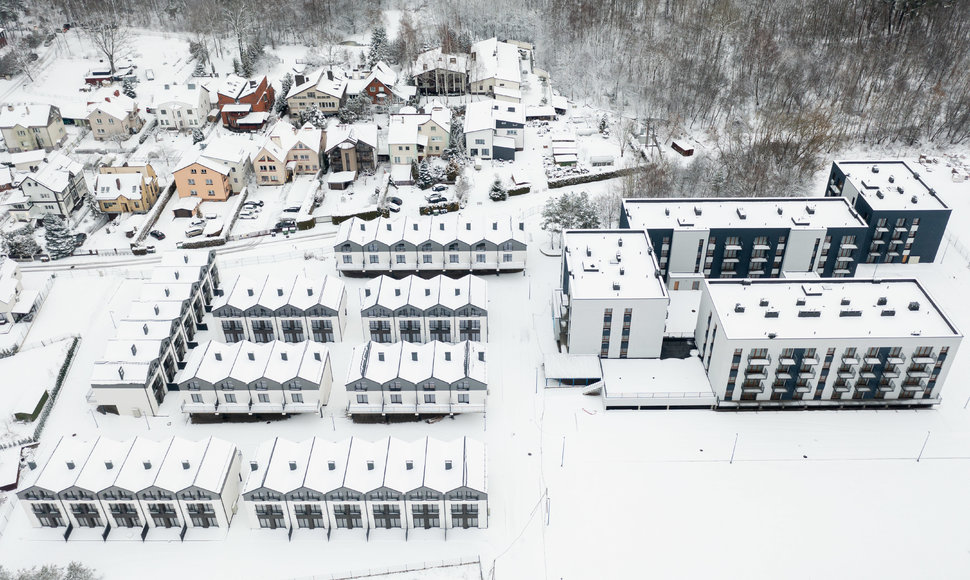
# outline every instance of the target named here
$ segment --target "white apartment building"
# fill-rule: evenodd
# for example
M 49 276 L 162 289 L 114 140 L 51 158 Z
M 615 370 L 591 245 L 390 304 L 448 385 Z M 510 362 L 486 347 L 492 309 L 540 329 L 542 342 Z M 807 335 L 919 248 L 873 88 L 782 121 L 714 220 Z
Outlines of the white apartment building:
M 344 283 L 335 277 L 295 274 L 288 276 L 265 276 L 253 279 L 243 276 L 230 278 L 213 302 L 212 313 L 222 340 L 228 344 L 244 340 L 259 343 L 281 340 L 288 343 L 298 343 L 307 340 L 324 343 L 342 340 L 346 326 L 347 296 Z
M 485 344 L 468 341 L 452 344 L 435 341 L 424 344 L 403 343 L 383 344 L 371 341 L 354 349 L 346 381 L 348 397 L 348 415 L 363 414 L 450 414 L 474 412 L 484 412 L 487 389 Z
M 470 275 L 455 279 L 442 275 L 427 280 L 413 275 L 400 279 L 383 276 L 370 280 L 360 292 L 361 316 L 364 335 L 376 342 L 385 343 L 404 341 L 415 343 L 438 342 L 487 341 L 487 284 L 482 278 Z
M 372 443 L 355 437 L 335 443 L 314 437 L 297 443 L 278 438 L 263 443 L 250 463 L 250 472 L 242 492 L 243 510 L 254 528 L 284 530 L 292 534 L 293 530 L 320 530 L 328 535 L 335 529 L 415 529 L 488 528 L 488 503 L 485 446 L 480 442 L 467 437 L 447 442 L 426 437 L 409 443 L 389 436 Z
M 851 277 L 864 255 L 863 246 L 868 230 L 866 223 L 847 201 L 841 198 L 723 198 L 623 199 L 620 227 L 645 230 L 655 251 L 661 275 L 671 290 L 699 290 L 704 278 Z
M 9 208 L 8 213 L 15 219 L 21 221 L 30 221 L 39 220 L 49 214 L 67 218 L 83 205 L 85 197 L 89 190 L 84 177 L 82 165 L 58 151 L 49 154 L 37 170 L 29 173 L 23 178 L 18 189 L 11 191 L 4 203 Z
M 931 406 L 940 402 L 942 387 L 963 336 L 917 280 L 816 279 L 812 280 L 706 280 L 698 312 L 695 340 L 719 408 Z
M 570 354 L 598 355 L 602 358 L 655 358 L 660 356 L 665 327 L 669 297 L 645 232 L 641 230 L 567 230 L 563 234 L 562 273 L 561 288 L 553 293 L 553 315 L 559 343 L 567 348 Z
M 159 126 L 164 129 L 180 131 L 191 131 L 205 126 L 208 114 L 212 107 L 208 90 L 200 84 L 191 81 L 183 85 L 175 84 L 165 84 L 163 91 L 154 95 L 153 109 Z
M 276 341 L 265 343 L 237 342 L 229 345 L 210 341 L 201 344 L 191 352 L 177 380 L 182 401 L 181 410 L 190 414 L 271 414 L 318 413 L 328 400 L 333 379 L 329 353 L 325 345 L 308 341 L 292 344 Z
M 56 529 L 66 540 L 79 529 L 93 529 L 104 539 L 115 528 L 140 529 L 142 540 L 154 530 L 167 528 L 179 530 L 178 538 L 183 538 L 190 528 L 228 528 L 236 509 L 241 479 L 239 471 L 241 455 L 233 444 L 211 437 L 195 443 L 175 437 L 158 442 L 139 437 L 120 442 L 100 437 L 92 442 L 64 436 L 55 445 L 41 468 L 31 461 L 23 487 L 17 494 L 32 526 Z
M 340 272 L 372 276 L 392 272 L 496 272 L 519 271 L 525 268 L 526 256 L 526 236 L 523 222 L 515 222 L 510 218 L 499 218 L 456 213 L 450 213 L 439 216 L 397 219 L 379 218 L 368 222 L 356 217 L 341 223 L 334 247 L 337 268 Z

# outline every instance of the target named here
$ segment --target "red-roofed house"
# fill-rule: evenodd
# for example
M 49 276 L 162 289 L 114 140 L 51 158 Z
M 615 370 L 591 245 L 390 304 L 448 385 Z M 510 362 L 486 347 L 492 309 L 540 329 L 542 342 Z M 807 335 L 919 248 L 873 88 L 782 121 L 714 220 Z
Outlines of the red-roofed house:
M 260 79 L 247 80 L 236 75 L 230 75 L 218 90 L 217 101 L 221 114 L 223 125 L 228 128 L 241 131 L 252 131 L 260 129 L 265 123 L 271 113 L 275 98 L 275 92 L 265 76 Z

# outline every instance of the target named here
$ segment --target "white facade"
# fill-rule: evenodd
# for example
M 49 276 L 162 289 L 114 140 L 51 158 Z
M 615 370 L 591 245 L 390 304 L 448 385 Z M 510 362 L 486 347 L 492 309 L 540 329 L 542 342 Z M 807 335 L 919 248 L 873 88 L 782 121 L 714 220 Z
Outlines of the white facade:
M 475 341 L 487 341 L 487 283 L 481 278 L 471 275 L 456 279 L 441 275 L 427 280 L 413 275 L 398 280 L 387 276 L 381 276 L 370 281 L 360 291 L 361 317 L 364 335 L 374 341 L 384 343 L 402 341 L 424 343 L 436 340 L 444 342 Z
M 20 221 L 31 221 L 41 219 L 48 214 L 68 218 L 83 204 L 84 197 L 89 191 L 84 177 L 82 165 L 59 152 L 52 152 L 36 171 L 27 174 L 21 182 L 19 188 L 11 191 L 3 205 L 8 205 L 10 215 Z
M 383 344 L 371 341 L 354 349 L 346 381 L 348 396 L 348 414 L 450 414 L 476 412 L 484 412 L 487 393 L 485 344 L 468 341 L 452 344 L 435 341 L 425 344 L 414 344 L 406 342 Z
M 163 91 L 155 95 L 154 111 L 160 128 L 181 131 L 191 131 L 197 128 L 202 128 L 206 123 L 207 115 L 212 108 L 208 90 L 200 84 L 190 82 L 185 85 L 165 85 Z
M 143 538 L 154 528 L 173 528 L 212 527 L 227 528 L 233 518 L 241 480 L 239 470 L 241 456 L 233 444 L 211 437 L 198 442 L 191 442 L 176 437 L 157 442 L 139 437 L 121 442 L 100 438 L 91 442 L 63 436 L 56 444 L 43 466 L 28 472 L 18 496 L 32 526 L 57 529 L 67 539 L 76 528 L 94 528 L 106 536 L 115 528 L 139 528 Z
M 333 378 L 328 348 L 314 341 L 291 344 L 275 341 L 261 344 L 244 341 L 229 345 L 210 341 L 202 344 L 191 352 L 184 368 L 177 377 L 182 403 L 182 412 L 193 414 L 222 414 L 226 413 L 271 414 L 317 413 L 328 402 Z
M 507 218 L 472 217 L 458 213 L 451 213 L 439 216 L 398 219 L 379 218 L 370 222 L 356 217 L 341 223 L 334 247 L 338 271 L 368 275 L 376 275 L 388 272 L 495 272 L 523 270 L 525 266 L 526 250 L 524 224 Z
M 719 407 L 842 406 L 925 406 L 939 403 L 941 389 L 963 336 L 916 280 L 874 280 L 817 279 L 804 281 L 776 280 L 706 280 L 699 308 L 695 340 Z
M 644 230 L 569 230 L 563 233 L 562 286 L 554 295 L 554 315 L 560 343 L 566 346 L 570 354 L 591 354 L 606 358 L 659 358 L 664 334 L 669 297 L 657 269 L 656 262 Z
M 212 311 L 219 334 L 223 342 L 231 343 L 244 340 L 260 343 L 275 340 L 294 343 L 310 340 L 317 342 L 342 341 L 346 325 L 347 297 L 344 283 L 333 276 L 306 276 L 297 274 L 289 276 L 266 276 L 254 279 L 238 276 L 227 280 L 219 296 L 214 299 Z
M 21 273 L 18 264 L 11 259 L 5 256 L 0 256 L 0 324 L 13 323 L 14 319 L 13 311 L 23 290 L 21 278 Z
M 488 528 L 488 506 L 485 447 L 482 443 L 468 438 L 446 441 L 424 438 L 410 443 L 387 437 L 371 443 L 357 438 L 336 442 L 313 438 L 297 443 L 278 438 L 263 443 L 250 463 L 249 476 L 242 492 L 243 510 L 253 528 L 291 530 L 377 529 Z

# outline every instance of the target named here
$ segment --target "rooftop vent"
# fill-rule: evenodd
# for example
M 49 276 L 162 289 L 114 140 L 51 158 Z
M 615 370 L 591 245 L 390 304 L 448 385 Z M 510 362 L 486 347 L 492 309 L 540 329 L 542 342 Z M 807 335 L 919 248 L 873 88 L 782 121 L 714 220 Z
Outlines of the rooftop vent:
M 451 361 L 451 352 L 449 351 L 445 351 L 444 354 L 445 361 Z
M 471 224 L 470 222 L 466 222 L 466 230 L 470 231 L 471 229 Z
M 807 205 L 806 208 L 806 212 L 810 215 L 814 215 L 816 210 L 815 206 L 811 205 Z
M 844 306 L 850 304 L 850 299 L 846 298 L 842 298 L 839 304 Z
M 406 470 L 412 470 L 413 468 L 413 461 L 409 460 L 406 460 Z
M 450 460 L 446 460 L 445 463 L 445 470 L 451 470 L 452 468 L 452 461 Z
M 895 181 L 894 176 L 890 175 L 888 178 L 888 182 L 890 183 L 894 183 Z
M 871 169 L 872 173 L 877 174 L 879 173 L 879 168 L 877 165 L 873 165 Z
M 364 223 L 361 223 L 360 226 L 360 231 L 366 231 L 366 227 Z
M 520 231 L 524 231 L 524 222 L 519 222 L 518 224 L 518 228 Z
M 746 213 L 743 209 L 739 207 L 736 211 L 739 218 L 743 220 L 746 219 Z
M 921 308 L 919 302 L 914 301 L 909 303 L 908 308 L 911 311 L 917 311 Z
M 893 309 L 886 309 L 881 311 L 881 316 L 886 317 L 890 317 L 895 316 L 895 310 Z
M 278 288 L 277 291 L 277 295 L 281 297 L 282 297 L 284 293 L 282 288 Z
M 670 215 L 670 210 L 669 208 L 665 208 L 664 211 L 665 215 L 668 216 Z
M 156 304 L 153 309 L 155 314 L 158 315 L 160 314 L 160 310 L 158 305 Z
M 777 337 L 777 334 L 773 332 L 772 332 L 767 335 L 769 339 L 773 339 Z
M 877 305 L 886 305 L 887 303 L 887 298 L 885 297 L 879 297 L 877 301 Z
M 149 333 L 149 329 L 147 325 L 147 323 L 144 323 L 142 329 L 143 327 L 143 333 L 147 335 Z
M 133 357 L 137 355 L 137 348 L 135 344 L 132 344 L 130 348 Z
M 386 230 L 388 231 L 392 231 L 392 227 L 391 223 L 387 223 L 386 226 Z
M 617 242 L 618 246 L 622 247 L 623 245 L 623 240 L 620 236 L 618 239 L 617 237 Z
M 69 461 L 66 462 L 66 465 L 69 470 L 71 470 L 75 469 L 75 464 L 74 462 L 69 460 Z
M 588 245 L 586 248 L 586 255 L 587 257 L 591 257 L 591 249 Z
M 613 291 L 619 291 L 620 289 L 620 283 L 615 281 L 614 281 L 612 285 Z
M 295 471 L 297 468 L 297 463 L 294 461 L 290 461 L 289 464 L 289 468 L 291 471 Z
M 255 357 L 253 352 L 247 352 L 248 360 L 253 361 L 255 360 Z
M 399 288 L 397 288 L 394 290 L 395 296 L 400 296 L 401 294 L 401 292 Z
M 740 304 L 741 303 L 737 303 L 734 308 L 735 313 L 742 313 L 745 311 L 745 307 Z
M 222 361 L 222 354 L 218 352 L 214 353 L 214 355 L 215 361 Z
M 847 309 L 845 310 L 841 310 L 839 316 L 842 317 L 861 317 L 862 313 L 860 310 Z
M 379 361 L 383 361 L 385 360 L 384 353 L 382 352 L 378 352 L 378 359 Z
M 896 186 L 896 189 L 899 194 L 903 194 L 904 192 L 904 188 L 901 186 Z
M 820 310 L 800 310 L 797 317 L 806 317 L 804 318 L 813 317 L 820 317 Z
M 799 298 L 797 299 L 796 300 L 796 306 L 802 306 L 806 304 L 806 302 L 804 298 Z
M 418 231 L 419 228 L 417 223 L 412 224 L 413 227 L 413 231 Z
M 313 296 L 313 289 L 311 288 L 307 288 L 307 296 Z
M 110 470 L 113 469 L 113 461 L 109 460 L 107 460 L 106 459 L 105 464 L 106 469 Z
M 460 296 L 460 290 L 459 288 L 455 288 L 454 292 L 455 296 Z
M 368 287 L 364 289 L 365 297 L 369 297 L 371 295 L 371 291 Z
M 37 468 L 37 464 L 34 460 L 29 460 L 27 463 L 28 468 L 31 470 L 35 470 Z
M 170 295 L 170 290 L 167 286 L 165 289 L 164 287 L 164 293 L 166 297 L 169 297 Z
M 767 307 L 769 305 L 769 301 L 766 299 L 762 298 L 759 303 L 759 306 L 763 307 Z
M 143 465 L 144 469 L 148 470 L 152 468 L 152 464 L 150 460 L 145 460 L 143 463 Z
M 694 206 L 694 213 L 697 217 L 698 216 L 702 215 L 702 208 L 699 206 Z
M 625 270 L 624 267 L 621 266 L 619 270 L 619 275 L 622 276 L 625 274 Z
M 439 223 L 439 229 L 440 231 L 444 231 L 445 227 L 445 224 L 443 223 Z
M 779 316 L 779 311 L 769 310 L 764 312 L 766 313 L 764 314 L 765 318 L 778 318 Z
M 485 360 L 485 352 L 483 351 L 479 351 L 478 354 L 478 360 L 482 362 L 486 361 Z
M 368 460 L 367 463 L 367 470 L 370 471 L 374 470 L 375 464 L 374 466 L 374 461 L 370 460 Z
M 183 460 L 182 462 L 182 466 L 183 470 L 188 470 L 190 467 L 190 462 L 187 460 Z
M 250 289 L 247 289 L 247 295 L 251 297 L 252 296 L 254 295 L 254 291 L 252 288 L 248 288 Z
M 280 355 L 282 361 L 287 361 L 288 359 L 288 353 L 284 352 L 281 352 Z
M 430 296 L 431 292 L 430 288 L 425 288 L 425 296 Z
M 122 380 L 124 379 L 124 368 L 123 366 L 119 366 L 118 369 L 119 378 Z
M 779 215 L 783 215 L 783 208 L 780 206 L 779 206 L 775 209 L 777 209 L 777 214 Z
M 911 197 L 911 203 L 916 204 L 918 201 L 918 199 L 916 195 L 915 195 Z
M 314 352 L 314 360 L 318 361 L 318 362 L 322 360 L 321 357 L 321 353 L 319 352 Z
M 417 361 L 418 359 L 418 353 L 415 351 L 414 350 L 411 354 L 411 360 L 413 361 Z
M 335 462 L 331 460 L 329 461 L 328 462 L 328 469 L 329 471 L 333 471 L 336 469 Z
M 493 222 L 492 224 L 492 228 L 493 230 L 497 230 L 497 222 Z
M 251 471 L 255 471 L 258 470 L 258 463 L 255 461 L 250 461 L 250 467 Z
M 876 194 L 877 198 L 882 199 L 885 197 L 882 191 L 877 191 Z

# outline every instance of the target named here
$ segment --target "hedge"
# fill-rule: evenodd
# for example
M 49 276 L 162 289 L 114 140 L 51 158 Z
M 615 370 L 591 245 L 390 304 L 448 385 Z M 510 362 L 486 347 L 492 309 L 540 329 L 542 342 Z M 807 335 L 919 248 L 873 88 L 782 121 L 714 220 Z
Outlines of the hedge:
M 35 408 L 31 413 L 15 413 L 14 416 L 15 420 L 20 421 L 31 422 L 36 419 L 42 410 L 44 405 L 49 398 L 49 394 L 46 390 Z
M 181 246 L 182 249 L 193 249 L 223 246 L 226 242 L 225 238 L 220 237 L 218 238 L 213 238 L 200 241 L 193 241 L 183 242 Z
M 531 188 L 530 186 L 524 186 L 524 187 L 509 189 L 507 192 L 509 196 L 515 196 L 524 194 L 530 192 Z
M 389 217 L 389 210 L 373 210 L 341 216 L 331 216 L 331 223 L 334 225 L 338 225 L 343 222 L 356 217 L 366 221 L 372 220 L 381 217 Z
M 456 212 L 460 210 L 460 204 L 456 201 L 445 203 L 441 203 L 428 206 L 422 206 L 418 209 L 421 216 L 431 215 L 433 209 L 445 209 L 449 212 Z
M 630 175 L 645 169 L 641 167 L 631 167 L 608 172 L 584 174 L 571 177 L 548 181 L 548 188 L 551 189 L 577 185 L 599 181 Z
M 41 412 L 34 431 L 33 437 L 33 441 L 39 441 L 41 435 L 49 415 L 56 400 L 67 373 L 75 355 L 81 337 L 75 337 L 60 368 L 53 388 L 50 392 L 49 403 Z

